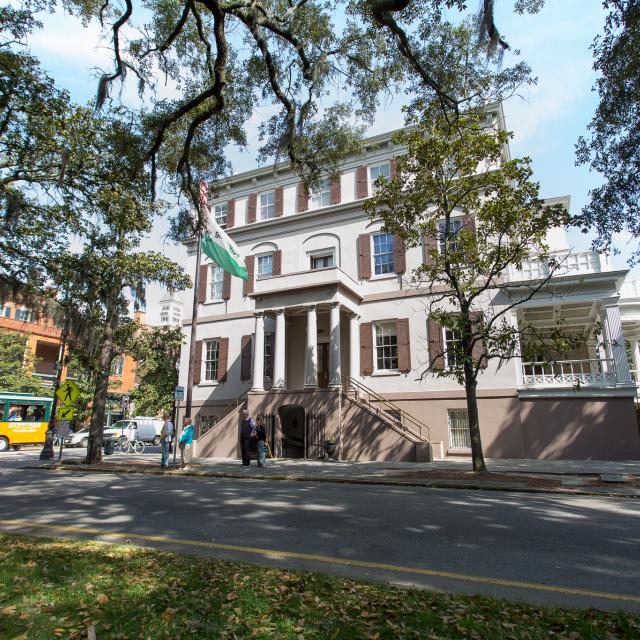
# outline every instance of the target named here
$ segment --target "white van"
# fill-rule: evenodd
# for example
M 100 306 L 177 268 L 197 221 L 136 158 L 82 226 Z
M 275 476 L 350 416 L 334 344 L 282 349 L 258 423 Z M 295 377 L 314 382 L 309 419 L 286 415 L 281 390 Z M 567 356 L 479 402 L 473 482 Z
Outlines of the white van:
M 160 445 L 160 434 L 164 423 L 162 419 L 143 416 L 137 416 L 129 419 L 119 420 L 110 427 L 104 429 L 104 435 L 116 438 L 124 437 L 130 441 L 140 441 L 155 445 Z

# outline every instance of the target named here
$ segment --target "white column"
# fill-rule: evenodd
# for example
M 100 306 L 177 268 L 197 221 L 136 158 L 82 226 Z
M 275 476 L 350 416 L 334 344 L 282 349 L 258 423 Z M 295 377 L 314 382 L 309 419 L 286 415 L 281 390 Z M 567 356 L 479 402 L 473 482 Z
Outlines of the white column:
M 317 378 L 317 329 L 316 306 L 312 305 L 307 308 L 307 334 L 305 358 L 305 388 L 313 389 L 318 387 Z
M 633 367 L 636 373 L 636 383 L 640 382 L 640 343 L 637 337 L 634 337 L 631 341 L 631 351 L 633 363 Z
M 632 382 L 629 368 L 624 337 L 622 330 L 619 307 L 618 306 L 618 298 L 611 298 L 605 301 L 605 309 L 606 317 L 605 330 L 612 355 L 615 362 L 618 383 L 627 384 Z
M 515 336 L 517 352 L 513 359 L 514 361 L 516 377 L 516 382 L 517 386 L 522 386 L 524 382 L 523 377 L 522 357 L 523 347 L 521 337 L 519 333 L 519 324 L 517 314 L 514 310 L 511 314 L 510 322 L 516 332 Z
M 255 324 L 253 363 L 252 390 L 264 390 L 264 312 L 255 312 Z
M 360 375 L 360 345 L 359 324 L 360 316 L 354 314 L 350 316 L 349 326 L 350 330 L 350 353 L 349 374 L 352 379 L 358 380 Z
M 341 336 L 340 325 L 340 303 L 336 302 L 331 304 L 330 315 L 330 342 L 329 365 L 329 375 L 330 373 L 329 383 L 331 387 L 340 387 L 342 383 L 341 374 L 341 347 L 340 340 Z
M 274 365 L 273 384 L 272 388 L 277 389 L 285 389 L 285 318 L 284 309 L 278 309 L 276 312 L 276 323 L 274 355 Z

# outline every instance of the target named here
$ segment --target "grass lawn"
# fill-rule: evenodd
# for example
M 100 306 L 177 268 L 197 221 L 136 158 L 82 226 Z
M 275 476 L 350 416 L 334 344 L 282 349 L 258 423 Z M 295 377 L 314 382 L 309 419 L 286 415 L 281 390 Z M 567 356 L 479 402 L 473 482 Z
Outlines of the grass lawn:
M 290 638 L 294 640 L 352 638 L 464 638 L 495 639 L 597 638 L 601 639 L 640 638 L 640 617 L 622 613 L 549 609 L 482 597 L 470 597 L 394 587 L 335 578 L 320 574 L 289 571 L 104 543 L 0 534 L 0 639 L 107 638 L 213 638 Z

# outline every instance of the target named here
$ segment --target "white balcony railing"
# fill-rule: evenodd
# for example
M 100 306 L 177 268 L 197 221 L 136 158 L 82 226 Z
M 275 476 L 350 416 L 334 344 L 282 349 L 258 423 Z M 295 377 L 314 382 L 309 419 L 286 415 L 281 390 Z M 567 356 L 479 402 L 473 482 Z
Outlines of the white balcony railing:
M 568 360 L 549 362 L 530 362 L 522 363 L 522 385 L 539 387 L 550 386 L 554 387 L 561 386 L 611 386 L 617 384 L 617 376 L 615 370 L 615 364 L 613 359 L 587 359 L 583 360 Z
M 608 255 L 590 251 L 572 253 L 564 252 L 553 253 L 550 257 L 553 262 L 543 261 L 538 258 L 534 257 L 524 261 L 521 270 L 510 266 L 508 276 L 510 281 L 533 280 L 547 278 L 551 272 L 554 277 L 606 272 L 612 270 L 611 260 Z

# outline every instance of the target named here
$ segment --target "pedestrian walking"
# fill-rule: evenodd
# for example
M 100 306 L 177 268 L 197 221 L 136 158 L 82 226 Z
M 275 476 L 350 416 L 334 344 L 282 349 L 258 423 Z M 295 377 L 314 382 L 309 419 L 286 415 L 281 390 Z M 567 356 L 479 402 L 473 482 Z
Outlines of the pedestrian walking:
M 265 467 L 266 449 L 266 431 L 262 417 L 258 417 L 256 421 L 256 433 L 258 448 L 257 447 L 258 455 L 258 467 Z
M 166 410 L 162 414 L 162 418 L 164 422 L 160 435 L 161 447 L 161 468 L 168 468 L 169 464 L 169 458 L 171 450 L 171 444 L 173 436 L 174 426 L 170 419 L 170 415 Z
M 191 418 L 185 416 L 183 430 L 179 440 L 179 445 L 181 456 L 181 468 L 187 468 L 190 456 L 190 448 L 193 441 L 193 427 Z
M 240 429 L 240 439 L 242 463 L 243 466 L 250 466 L 250 449 L 252 437 L 255 438 L 257 434 L 255 421 L 250 416 L 248 410 L 243 410 L 242 415 L 242 419 Z

